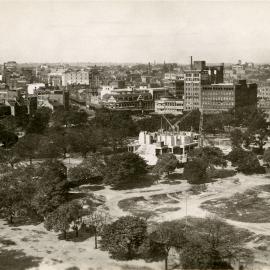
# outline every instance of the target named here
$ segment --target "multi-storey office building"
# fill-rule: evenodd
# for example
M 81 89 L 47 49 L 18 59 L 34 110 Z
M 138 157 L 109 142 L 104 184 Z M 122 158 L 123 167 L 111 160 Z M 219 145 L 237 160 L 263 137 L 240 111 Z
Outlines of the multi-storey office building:
M 188 111 L 190 110 L 199 109 L 201 108 L 201 92 L 202 86 L 207 84 L 209 80 L 208 71 L 204 70 L 199 70 L 195 69 L 197 70 L 191 70 L 185 71 L 184 86 L 184 109 Z
M 202 108 L 204 113 L 218 113 L 223 111 L 227 111 L 233 108 L 238 108 L 246 106 L 257 106 L 257 84 L 247 84 L 245 80 L 241 80 L 236 84 L 230 83 L 226 83 L 206 85 L 202 86 Z

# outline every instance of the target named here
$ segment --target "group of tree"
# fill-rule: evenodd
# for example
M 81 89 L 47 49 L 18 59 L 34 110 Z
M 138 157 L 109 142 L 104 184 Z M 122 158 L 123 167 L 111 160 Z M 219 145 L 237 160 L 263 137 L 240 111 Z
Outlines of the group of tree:
M 227 159 L 233 164 L 231 165 L 237 167 L 237 171 L 241 172 L 245 174 L 264 173 L 265 171 L 263 167 L 261 166 L 256 154 L 254 152 L 246 150 L 240 147 L 236 147 L 232 149 L 232 151 L 228 154 Z
M 101 236 L 101 248 L 108 251 L 113 258 L 121 260 L 128 260 L 141 258 L 152 261 L 157 260 L 164 260 L 165 264 L 165 270 L 168 270 L 168 258 L 171 249 L 177 250 L 180 258 L 180 264 L 183 269 L 227 269 L 231 267 L 230 262 L 239 255 L 237 254 L 241 249 L 241 242 L 237 236 L 234 228 L 221 220 L 213 217 L 209 217 L 204 219 L 195 219 L 188 223 L 182 220 L 160 223 L 149 227 L 144 219 L 132 216 L 124 216 L 110 224 L 104 226 Z
M 194 184 L 202 184 L 208 181 L 210 177 L 210 172 L 216 168 L 214 167 L 226 167 L 227 165 L 226 157 L 220 149 L 216 147 L 206 146 L 207 147 L 198 148 L 194 149 L 190 154 L 188 162 L 185 164 L 184 169 L 183 176 L 187 179 L 189 183 Z

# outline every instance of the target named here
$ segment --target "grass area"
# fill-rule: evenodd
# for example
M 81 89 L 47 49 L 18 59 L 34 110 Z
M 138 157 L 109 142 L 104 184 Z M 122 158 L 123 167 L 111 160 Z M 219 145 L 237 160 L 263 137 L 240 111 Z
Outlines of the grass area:
M 255 189 L 249 190 L 241 194 L 237 193 L 233 196 L 229 198 L 224 198 L 216 200 L 210 200 L 202 203 L 201 207 L 224 218 L 243 222 L 260 223 L 270 222 L 270 185 L 266 185 Z

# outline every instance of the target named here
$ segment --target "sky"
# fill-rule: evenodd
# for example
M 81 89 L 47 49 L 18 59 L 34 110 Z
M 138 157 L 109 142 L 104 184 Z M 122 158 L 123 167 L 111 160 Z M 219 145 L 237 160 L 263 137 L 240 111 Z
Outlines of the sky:
M 245 62 L 270 63 L 270 1 L 222 1 L 218 0 L 206 1 L 201 0 L 193 1 L 184 0 L 172 1 L 88 1 L 84 0 L 62 1 L 58 0 L 50 1 L 29 1 L 25 0 L 17 1 L 0 0 L 0 62 L 12 60 L 19 62 L 122 62 L 167 62 L 188 63 L 191 54 L 195 60 L 205 60 L 210 63 L 225 62 L 235 63 L 240 59 Z

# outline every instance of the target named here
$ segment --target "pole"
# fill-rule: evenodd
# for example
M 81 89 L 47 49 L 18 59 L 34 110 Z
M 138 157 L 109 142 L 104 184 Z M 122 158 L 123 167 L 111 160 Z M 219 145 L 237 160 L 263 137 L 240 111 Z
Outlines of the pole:
M 187 196 L 188 196 L 186 192 L 185 197 L 186 204 L 186 208 L 185 211 L 186 209 L 185 218 L 185 230 L 187 227 Z

